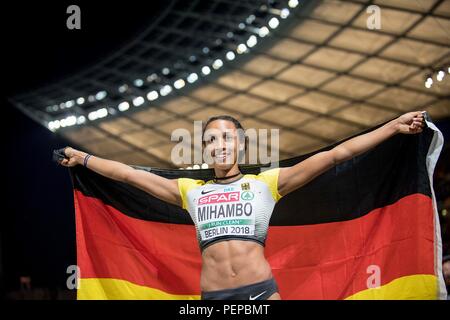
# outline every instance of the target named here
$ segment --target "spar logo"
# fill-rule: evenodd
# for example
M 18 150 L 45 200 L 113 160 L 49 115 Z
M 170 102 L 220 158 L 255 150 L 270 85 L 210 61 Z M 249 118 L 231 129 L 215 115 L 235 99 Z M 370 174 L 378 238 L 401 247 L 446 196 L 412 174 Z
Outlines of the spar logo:
M 244 191 L 241 196 L 242 200 L 249 201 L 253 200 L 254 196 L 253 192 L 249 191 Z
M 236 192 L 220 193 L 216 193 L 199 198 L 198 203 L 200 205 L 211 204 L 229 202 L 235 202 L 239 201 L 240 197 L 240 193 L 241 192 L 237 191 Z

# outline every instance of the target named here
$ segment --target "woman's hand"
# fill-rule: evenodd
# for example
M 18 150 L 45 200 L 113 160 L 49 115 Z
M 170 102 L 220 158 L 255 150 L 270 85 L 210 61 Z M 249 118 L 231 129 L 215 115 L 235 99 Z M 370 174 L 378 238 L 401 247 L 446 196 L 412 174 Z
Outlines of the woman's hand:
M 65 155 L 69 159 L 64 159 L 59 163 L 62 165 L 68 167 L 72 167 L 82 163 L 83 162 L 81 162 L 84 157 L 83 155 L 84 153 L 70 147 L 66 147 L 64 150 Z
M 424 117 L 422 113 L 424 111 L 413 111 L 415 112 L 410 112 L 403 115 L 397 118 L 397 123 L 398 133 L 409 134 L 414 134 L 422 132 L 425 122 Z

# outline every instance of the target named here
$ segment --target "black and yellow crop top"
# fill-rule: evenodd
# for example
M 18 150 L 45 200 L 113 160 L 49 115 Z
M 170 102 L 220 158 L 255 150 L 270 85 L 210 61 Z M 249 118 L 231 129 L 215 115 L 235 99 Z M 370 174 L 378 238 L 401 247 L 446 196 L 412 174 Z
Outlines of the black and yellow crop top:
M 198 180 L 186 178 L 178 178 L 178 185 L 182 200 L 183 208 L 187 210 L 194 222 L 201 252 L 210 245 L 219 241 L 234 239 L 255 241 L 265 246 L 265 242 L 269 223 L 275 204 L 281 197 L 278 191 L 278 183 L 279 167 L 262 172 L 257 175 L 247 174 L 235 181 L 228 184 L 218 184 L 211 181 Z

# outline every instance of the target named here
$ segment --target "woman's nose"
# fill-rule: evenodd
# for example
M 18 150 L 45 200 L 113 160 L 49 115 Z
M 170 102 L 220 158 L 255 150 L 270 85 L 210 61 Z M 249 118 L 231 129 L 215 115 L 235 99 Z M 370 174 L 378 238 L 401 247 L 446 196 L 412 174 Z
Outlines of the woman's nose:
M 216 148 L 219 149 L 223 149 L 225 146 L 225 142 L 223 138 L 218 138 L 216 141 Z

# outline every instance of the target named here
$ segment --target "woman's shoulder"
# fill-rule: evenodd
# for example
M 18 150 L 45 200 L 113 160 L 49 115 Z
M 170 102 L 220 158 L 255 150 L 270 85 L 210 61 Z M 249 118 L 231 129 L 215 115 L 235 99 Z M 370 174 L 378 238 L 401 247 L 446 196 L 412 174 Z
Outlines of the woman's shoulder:
M 280 168 L 278 167 L 276 168 L 272 168 L 264 170 L 261 170 L 261 172 L 257 174 L 245 174 L 244 178 L 251 179 L 266 181 L 274 178 L 278 178 Z
M 203 180 L 199 179 L 187 178 L 182 177 L 177 179 L 180 190 L 181 191 L 187 192 L 193 189 L 201 187 L 207 183 Z

